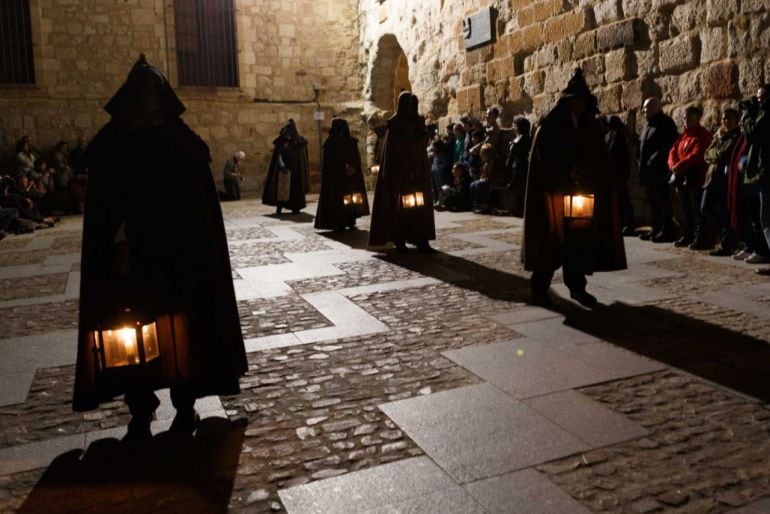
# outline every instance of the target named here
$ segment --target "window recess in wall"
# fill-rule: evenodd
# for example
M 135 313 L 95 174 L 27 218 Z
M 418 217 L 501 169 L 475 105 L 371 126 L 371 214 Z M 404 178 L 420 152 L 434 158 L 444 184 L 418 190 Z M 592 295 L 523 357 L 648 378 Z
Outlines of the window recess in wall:
M 35 78 L 31 25 L 29 0 L 0 0 L 0 85 L 35 85 Z
M 234 0 L 174 0 L 174 18 L 176 38 L 177 69 L 178 83 L 181 87 L 238 88 L 238 63 Z

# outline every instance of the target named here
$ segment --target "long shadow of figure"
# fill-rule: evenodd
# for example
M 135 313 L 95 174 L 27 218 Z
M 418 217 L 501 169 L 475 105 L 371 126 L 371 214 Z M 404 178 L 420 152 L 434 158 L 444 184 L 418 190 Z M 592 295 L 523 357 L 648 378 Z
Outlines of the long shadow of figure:
M 86 451 L 74 450 L 60 455 L 53 461 L 20 508 L 19 513 L 125 513 L 164 512 L 219 513 L 227 512 L 244 438 L 246 420 L 231 422 L 222 418 L 207 418 L 201 422 L 195 437 L 164 432 L 147 441 L 121 442 L 115 439 L 102 439 L 91 444 Z
M 770 401 L 770 342 L 725 328 L 719 325 L 652 305 L 637 306 L 620 303 L 599 306 L 593 310 L 586 310 L 567 300 L 556 299 L 551 310 L 565 317 L 564 324 L 615 345 L 764 401 Z M 529 297 L 529 278 L 489 268 L 466 259 L 442 253 L 428 256 L 413 252 L 401 254 L 388 250 L 377 257 L 385 261 L 462 288 L 475 291 L 495 300 L 510 302 L 526 302 Z M 364 230 L 340 233 L 329 233 L 325 236 L 356 248 L 365 249 L 368 235 Z M 519 254 L 511 253 L 510 258 L 517 259 Z

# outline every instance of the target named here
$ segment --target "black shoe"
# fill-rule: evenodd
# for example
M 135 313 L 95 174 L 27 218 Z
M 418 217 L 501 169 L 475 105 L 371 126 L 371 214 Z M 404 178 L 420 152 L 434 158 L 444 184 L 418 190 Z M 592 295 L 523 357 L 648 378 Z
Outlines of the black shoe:
M 395 243 L 395 248 L 396 252 L 401 253 L 405 253 L 407 252 L 407 248 L 405 243 Z
M 711 256 L 732 256 L 734 252 L 730 250 L 720 246 L 710 251 L 709 254 Z
M 691 238 L 686 236 L 682 236 L 682 237 L 674 242 L 674 246 L 677 247 L 687 247 L 693 243 L 695 241 Z
M 529 304 L 545 308 L 548 308 L 552 306 L 553 302 L 547 291 L 542 293 L 533 293 L 528 301 Z
M 300 213 L 302 211 L 299 209 L 294 209 L 291 211 L 292 215 L 296 215 Z
M 657 243 L 668 243 L 675 242 L 676 238 L 673 233 L 669 232 L 661 231 L 653 236 L 651 239 L 652 242 Z
M 707 250 L 711 247 L 705 243 L 705 242 L 697 240 L 696 240 L 688 246 L 689 249 L 699 251 L 703 250 Z
M 584 306 L 590 308 L 595 307 L 598 303 L 597 298 L 587 292 L 588 291 L 583 290 L 583 291 L 570 292 L 571 298 L 579 303 Z
M 427 243 L 419 243 L 417 246 L 418 251 L 425 254 L 434 254 L 438 253 L 438 251 L 430 246 L 429 243 L 425 242 Z
M 282 213 L 282 207 L 276 207 L 276 211 L 275 214 L 277 215 L 281 215 Z
M 756 274 L 760 275 L 761 276 L 770 276 L 770 268 L 760 268 L 755 270 Z
M 641 240 L 647 241 L 652 239 L 654 235 L 652 231 L 649 231 L 641 233 L 638 237 Z
M 625 237 L 632 237 L 636 235 L 636 230 L 635 228 L 630 226 L 625 226 L 622 231 L 622 235 Z
M 200 422 L 200 417 L 193 407 L 192 409 L 188 409 L 178 410 L 176 415 L 169 429 L 169 431 L 186 434 L 192 434 L 197 428 Z
M 150 417 L 139 419 L 136 417 L 132 417 L 128 425 L 126 434 L 122 440 L 125 441 L 138 441 L 152 439 L 151 424 L 152 417 Z

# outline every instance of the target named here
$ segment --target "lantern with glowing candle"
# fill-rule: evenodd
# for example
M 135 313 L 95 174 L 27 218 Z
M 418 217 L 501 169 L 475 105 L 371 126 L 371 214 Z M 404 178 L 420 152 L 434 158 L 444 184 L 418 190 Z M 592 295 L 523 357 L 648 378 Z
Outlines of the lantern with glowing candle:
M 350 207 L 355 207 L 363 204 L 363 197 L 362 193 L 353 192 L 343 196 L 343 205 Z
M 94 350 L 96 358 L 97 370 L 104 371 L 114 368 L 120 368 L 130 366 L 143 366 L 159 358 L 158 330 L 156 321 L 154 317 L 143 317 L 134 315 L 130 309 L 125 309 L 119 321 L 112 326 L 99 328 L 93 332 Z
M 424 196 L 421 191 L 409 192 L 411 193 L 402 194 L 400 198 L 402 208 L 407 209 L 413 209 L 425 206 L 424 200 Z
M 574 193 L 569 193 L 564 195 L 564 215 L 566 220 L 592 220 L 594 215 L 594 194 Z

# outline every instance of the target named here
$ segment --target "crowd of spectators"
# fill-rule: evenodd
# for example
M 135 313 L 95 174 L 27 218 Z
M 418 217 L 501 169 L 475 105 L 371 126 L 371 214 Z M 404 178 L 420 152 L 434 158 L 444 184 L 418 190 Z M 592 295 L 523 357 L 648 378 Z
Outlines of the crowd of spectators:
M 646 118 L 640 138 L 638 160 L 641 183 L 644 187 L 652 219 L 652 229 L 639 234 L 641 238 L 656 243 L 669 243 L 694 250 L 709 251 L 709 255 L 729 257 L 752 264 L 770 264 L 770 111 L 770 83 L 759 87 L 755 96 L 738 104 L 739 109 L 727 108 L 720 113 L 719 126 L 710 131 L 701 124 L 703 112 L 699 106 L 689 106 L 681 115 L 682 133 L 678 131 L 675 121 L 664 112 L 660 100 L 653 98 L 646 99 L 643 109 Z M 680 224 L 675 218 L 671 192 L 672 187 L 678 198 L 682 215 Z M 770 276 L 770 266 L 756 270 L 759 275 Z
M 694 104 L 681 112 L 681 132 L 672 118 L 665 113 L 660 99 L 652 97 L 645 100 L 642 111 L 645 118 L 641 133 L 637 139 L 618 116 L 598 117 L 606 133 L 605 139 L 610 169 L 619 190 L 619 208 L 625 236 L 636 236 L 655 243 L 668 243 L 717 256 L 728 256 L 754 264 L 770 264 L 770 130 L 770 85 L 762 85 L 753 97 L 719 113 L 718 125 L 710 130 L 702 125 L 703 110 Z M 484 123 L 470 116 L 463 116 L 458 123 L 449 122 L 445 134 L 441 135 L 436 125 L 429 126 L 430 141 L 428 150 L 436 209 L 521 215 L 525 198 L 529 151 L 537 129 L 524 117 L 514 119 L 512 129 L 501 129 L 498 123 L 500 111 L 493 107 L 486 111 Z M 629 180 L 637 172 L 650 211 L 651 230 L 639 230 L 629 189 Z M 770 275 L 769 267 L 756 270 L 760 275 Z
M 34 145 L 31 136 L 23 136 L 16 145 L 13 157 L 0 176 L 0 240 L 8 233 L 20 234 L 54 226 L 62 215 L 82 213 L 84 206 L 88 171 L 84 161 L 86 143 L 83 137 L 79 137 L 75 147 L 71 149 L 66 141 L 60 141 L 47 153 L 40 152 Z

